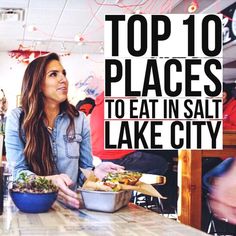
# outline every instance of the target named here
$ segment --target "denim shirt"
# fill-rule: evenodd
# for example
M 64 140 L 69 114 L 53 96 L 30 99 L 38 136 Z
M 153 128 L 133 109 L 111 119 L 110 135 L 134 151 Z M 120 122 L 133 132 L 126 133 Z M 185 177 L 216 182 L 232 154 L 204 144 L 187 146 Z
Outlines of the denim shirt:
M 65 173 L 70 177 L 74 183 L 77 183 L 75 187 L 82 183 L 79 179 L 81 180 L 81 173 L 79 168 L 93 168 L 92 159 L 90 137 L 90 129 L 88 121 L 84 113 L 80 112 L 79 116 L 74 118 L 75 128 L 75 138 L 69 137 L 66 135 L 66 131 L 69 124 L 69 120 L 68 116 L 64 112 L 58 115 L 55 120 L 54 127 L 50 136 L 51 145 L 54 159 L 59 173 L 54 174 Z M 5 136 L 6 153 L 7 159 L 10 165 L 13 169 L 13 179 L 16 179 L 22 171 L 28 174 L 34 174 L 29 168 L 23 152 L 24 148 L 24 144 L 19 137 L 19 120 L 22 109 L 20 108 L 16 108 L 11 111 L 7 118 L 6 127 L 6 138 Z

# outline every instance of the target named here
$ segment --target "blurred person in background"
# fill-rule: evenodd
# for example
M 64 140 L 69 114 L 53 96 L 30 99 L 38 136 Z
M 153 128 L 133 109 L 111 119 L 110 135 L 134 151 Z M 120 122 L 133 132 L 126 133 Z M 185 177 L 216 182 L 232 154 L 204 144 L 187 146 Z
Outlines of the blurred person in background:
M 229 84 L 223 83 L 223 94 L 222 98 L 223 102 L 223 130 L 235 130 L 236 132 L 236 101 L 234 96 L 233 95 L 233 89 L 231 85 Z M 223 161 L 219 158 L 218 157 L 214 158 L 210 157 L 212 158 L 204 158 L 203 161 L 203 168 L 202 173 L 203 175 L 207 173 L 210 170 L 222 162 Z
M 206 183 L 207 189 L 209 193 L 209 201 L 211 209 L 214 215 L 218 218 L 222 220 L 223 219 L 233 224 L 236 224 L 236 161 L 234 157 L 223 160 L 219 158 L 208 158 L 211 163 L 209 162 L 207 166 L 207 158 L 204 158 L 203 167 L 203 184 Z M 236 130 L 236 101 L 233 95 L 233 88 L 231 84 L 223 83 L 223 130 Z
M 91 134 L 92 148 L 92 152 L 95 159 L 98 158 L 103 162 L 109 161 L 114 163 L 125 167 L 125 169 L 145 173 L 158 175 L 162 175 L 166 176 L 167 181 L 165 185 L 156 187 L 167 199 L 162 201 L 163 207 L 168 211 L 172 211 L 176 209 L 177 205 L 177 171 L 173 171 L 175 163 L 173 162 L 174 157 L 178 157 L 178 154 L 176 150 L 110 150 L 105 150 L 104 147 L 104 91 L 96 98 L 96 105 L 90 117 Z
M 236 167 L 236 158 L 228 158 L 222 162 L 216 167 L 209 172 L 207 178 L 210 180 L 209 199 L 210 206 L 214 215 L 218 218 L 226 221 L 233 224 L 236 224 Z
M 167 170 L 168 164 L 164 157 L 155 153 L 142 151 L 132 150 L 105 150 L 104 147 L 104 92 L 97 96 L 96 101 L 96 105 L 90 117 L 91 135 L 92 147 L 92 151 L 93 155 L 101 159 L 103 162 L 110 161 L 116 164 L 121 165 L 125 167 L 125 169 L 145 173 L 160 175 L 163 175 Z
M 225 83 L 223 83 L 223 129 L 226 130 L 236 130 L 236 100 L 234 96 L 233 95 L 231 86 Z

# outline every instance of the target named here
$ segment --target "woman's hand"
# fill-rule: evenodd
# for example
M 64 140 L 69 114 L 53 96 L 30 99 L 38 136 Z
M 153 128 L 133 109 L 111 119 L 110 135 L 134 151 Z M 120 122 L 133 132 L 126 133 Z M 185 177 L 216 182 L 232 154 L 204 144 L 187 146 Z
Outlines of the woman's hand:
M 113 163 L 111 162 L 103 162 L 97 166 L 94 171 L 94 175 L 95 174 L 97 178 L 101 179 L 105 177 L 108 174 L 106 173 L 113 172 L 119 172 L 124 170 L 124 167 Z
M 69 186 L 73 185 L 73 183 L 69 176 L 65 174 L 61 174 L 57 175 L 48 176 L 45 178 L 52 180 L 52 181 L 55 185 L 59 187 L 58 197 L 58 201 L 59 200 L 68 205 L 74 208 L 79 208 L 80 205 L 78 197 L 76 192 L 75 192 L 70 189 L 69 190 Z

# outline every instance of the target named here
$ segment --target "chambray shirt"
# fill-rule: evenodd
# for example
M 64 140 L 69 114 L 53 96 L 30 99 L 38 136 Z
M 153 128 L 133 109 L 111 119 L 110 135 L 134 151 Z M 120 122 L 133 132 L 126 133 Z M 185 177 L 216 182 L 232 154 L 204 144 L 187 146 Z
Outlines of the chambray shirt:
M 74 187 L 78 187 L 78 183 L 82 183 L 79 179 L 81 180 L 81 173 L 79 168 L 93 168 L 92 161 L 91 149 L 90 136 L 90 129 L 88 121 L 85 116 L 81 111 L 79 117 L 74 117 L 75 129 L 75 138 L 69 137 L 66 135 L 66 131 L 69 124 L 69 120 L 68 116 L 64 113 L 60 114 L 56 117 L 53 130 L 50 136 L 51 145 L 52 147 L 53 157 L 57 167 L 58 172 L 55 171 L 55 174 L 64 173 L 68 175 L 76 185 Z M 10 165 L 13 169 L 13 179 L 16 179 L 22 171 L 28 174 L 34 174 L 29 168 L 27 162 L 23 153 L 24 148 L 24 144 L 19 137 L 19 118 L 22 111 L 21 108 L 13 109 L 7 117 L 6 128 L 6 138 L 5 136 L 6 153 L 7 159 Z M 22 139 L 25 139 L 24 135 Z

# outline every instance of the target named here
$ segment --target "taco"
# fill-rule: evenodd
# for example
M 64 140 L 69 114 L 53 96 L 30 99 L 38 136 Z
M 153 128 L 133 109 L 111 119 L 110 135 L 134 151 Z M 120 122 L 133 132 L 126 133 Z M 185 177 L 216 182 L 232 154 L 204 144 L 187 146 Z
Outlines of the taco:
M 138 182 L 142 175 L 143 174 L 139 172 L 129 171 L 123 171 L 125 172 L 108 173 L 109 174 L 105 177 L 103 179 L 104 184 L 110 186 L 108 185 L 119 184 L 130 185 L 134 185 Z

